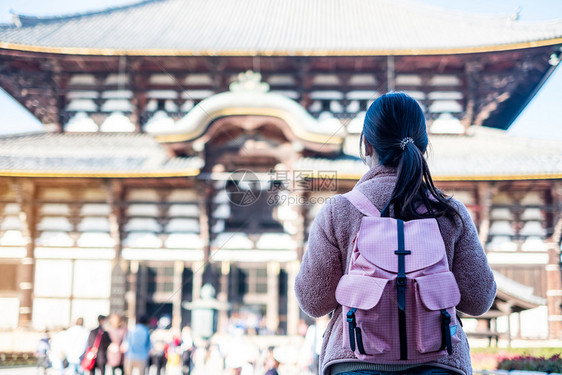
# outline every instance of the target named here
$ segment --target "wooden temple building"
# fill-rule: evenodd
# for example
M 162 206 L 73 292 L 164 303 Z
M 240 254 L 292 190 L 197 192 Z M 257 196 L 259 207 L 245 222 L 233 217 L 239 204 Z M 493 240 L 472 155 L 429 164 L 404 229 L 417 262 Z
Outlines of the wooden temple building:
M 66 326 L 79 315 L 92 322 L 99 313 L 120 312 L 133 319 L 140 314 L 170 315 L 176 327 L 190 324 L 192 315 L 186 305 L 198 302 L 202 285 L 211 284 L 226 308 L 219 313 L 218 327 L 253 314 L 263 319 L 256 324 L 270 332 L 295 334 L 301 314 L 293 292 L 293 283 L 307 240 L 308 230 L 318 208 L 333 195 L 350 190 L 366 169 L 357 153 L 364 112 L 377 95 L 393 90 L 407 92 L 424 107 L 432 146 L 428 159 L 439 187 L 464 202 L 471 211 L 499 285 L 497 300 L 483 322 L 495 322 L 514 337 L 562 339 L 562 286 L 560 256 L 562 225 L 562 142 L 517 138 L 505 132 L 559 64 L 562 42 L 562 22 L 525 23 L 512 16 L 486 16 L 449 11 L 405 0 L 243 0 L 151 0 L 107 10 L 46 18 L 15 14 L 13 23 L 0 26 L 0 86 L 42 122 L 45 132 L 0 137 L 0 328 Z

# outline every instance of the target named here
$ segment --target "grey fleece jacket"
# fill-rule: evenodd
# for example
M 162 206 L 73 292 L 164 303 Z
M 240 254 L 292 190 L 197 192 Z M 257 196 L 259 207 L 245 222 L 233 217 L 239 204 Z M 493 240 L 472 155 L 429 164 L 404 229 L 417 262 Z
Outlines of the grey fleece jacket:
M 335 291 L 339 281 L 346 269 L 351 255 L 351 241 L 358 230 L 363 216 L 348 200 L 340 195 L 336 195 L 323 206 L 316 217 L 310 231 L 307 250 L 304 254 L 300 270 L 295 281 L 295 291 L 301 310 L 313 317 L 319 317 L 334 312 L 325 332 L 320 357 L 320 369 L 324 375 L 330 375 L 330 366 L 337 363 L 350 362 L 359 362 L 352 351 L 343 348 L 341 307 L 336 300 Z M 459 311 L 475 316 L 481 315 L 489 310 L 496 294 L 496 285 L 484 251 L 479 241 L 476 229 L 468 212 L 463 204 L 452 199 L 464 221 L 464 227 L 458 217 L 451 219 L 443 217 L 437 219 L 439 227 L 445 243 L 449 265 L 457 281 L 461 294 L 461 300 L 457 307 Z M 355 188 L 360 190 L 381 211 L 389 199 L 396 181 L 396 169 L 379 165 L 370 169 L 358 182 Z M 472 374 L 469 346 L 464 331 L 460 329 L 460 342 L 453 347 L 453 354 L 431 363 L 467 375 Z M 387 364 L 379 369 L 390 369 Z

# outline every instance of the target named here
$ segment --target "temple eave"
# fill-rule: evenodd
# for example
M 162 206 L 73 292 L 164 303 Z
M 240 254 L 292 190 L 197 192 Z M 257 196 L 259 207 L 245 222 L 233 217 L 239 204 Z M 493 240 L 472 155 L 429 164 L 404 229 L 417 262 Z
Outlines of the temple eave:
M 92 48 L 61 46 L 50 46 L 30 45 L 6 42 L 0 42 L 0 49 L 26 52 L 51 53 L 65 55 L 110 56 L 211 56 L 404 56 L 465 54 L 508 51 L 513 50 L 551 46 L 562 44 L 562 38 L 552 38 L 543 40 L 535 40 L 511 43 L 492 45 L 471 46 L 440 48 L 410 48 L 388 49 L 307 49 L 273 50 L 223 49 L 210 49 L 206 50 L 188 49 L 138 49 L 132 48 L 128 49 L 116 48 Z
M 185 170 L 179 170 L 165 171 L 161 170 L 141 172 L 119 171 L 86 171 L 82 172 L 78 171 L 47 171 L 25 170 L 0 170 L 0 177 L 38 177 L 36 178 L 52 177 L 61 178 L 61 177 L 84 178 L 147 178 L 170 177 L 190 177 L 199 175 L 200 171 L 199 169 L 187 169 Z

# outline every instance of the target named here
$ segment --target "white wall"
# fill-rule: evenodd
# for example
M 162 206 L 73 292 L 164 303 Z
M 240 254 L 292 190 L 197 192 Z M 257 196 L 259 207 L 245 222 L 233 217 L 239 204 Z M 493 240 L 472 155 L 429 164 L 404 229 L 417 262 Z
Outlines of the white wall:
M 40 329 L 62 327 L 68 327 L 79 317 L 84 317 L 86 327 L 95 327 L 98 314 L 109 314 L 109 302 L 111 282 L 111 262 L 107 260 L 38 259 L 36 263 L 35 276 L 35 297 L 33 307 L 33 328 Z

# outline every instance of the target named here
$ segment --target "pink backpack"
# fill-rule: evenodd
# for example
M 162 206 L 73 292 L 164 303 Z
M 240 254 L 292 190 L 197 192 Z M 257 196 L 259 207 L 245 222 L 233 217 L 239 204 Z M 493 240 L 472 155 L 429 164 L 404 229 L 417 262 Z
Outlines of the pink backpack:
M 354 352 L 358 359 L 383 364 L 411 364 L 428 362 L 451 353 L 453 343 L 459 342 L 455 307 L 460 301 L 460 292 L 454 276 L 449 269 L 444 243 L 436 219 L 423 219 L 404 221 L 388 217 L 382 217 L 371 201 L 358 190 L 353 190 L 343 195 L 364 215 L 359 231 L 353 241 L 353 249 L 347 273 L 340 279 L 336 292 L 336 300 L 342 305 L 343 321 L 343 346 Z

